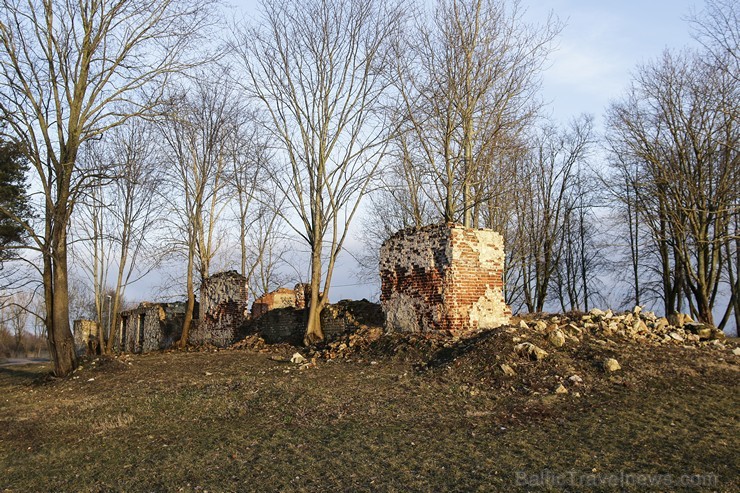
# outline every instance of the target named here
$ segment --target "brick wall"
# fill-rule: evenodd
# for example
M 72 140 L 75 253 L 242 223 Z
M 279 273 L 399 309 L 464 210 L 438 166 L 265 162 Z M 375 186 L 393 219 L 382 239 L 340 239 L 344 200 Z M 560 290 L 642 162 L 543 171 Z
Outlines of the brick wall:
M 502 236 L 491 230 L 466 228 L 460 225 L 447 223 L 402 230 L 384 242 L 380 252 L 381 304 L 386 315 L 387 329 L 415 332 L 432 332 L 443 331 L 458 335 L 484 328 L 491 328 L 508 323 L 511 313 L 503 299 L 503 276 L 504 254 Z
M 345 300 L 325 306 L 321 314 L 321 322 L 326 340 L 330 340 L 338 335 L 355 330 L 362 325 L 373 326 L 382 326 L 383 315 L 379 306 L 366 300 L 354 301 Z M 251 322 L 250 331 L 261 335 L 267 343 L 289 342 L 295 344 L 301 344 L 306 331 L 306 310 L 289 307 L 273 309 Z
M 253 302 L 251 310 L 251 315 L 253 319 L 258 318 L 273 309 L 296 307 L 298 294 L 296 291 L 286 288 L 280 288 L 262 296 Z

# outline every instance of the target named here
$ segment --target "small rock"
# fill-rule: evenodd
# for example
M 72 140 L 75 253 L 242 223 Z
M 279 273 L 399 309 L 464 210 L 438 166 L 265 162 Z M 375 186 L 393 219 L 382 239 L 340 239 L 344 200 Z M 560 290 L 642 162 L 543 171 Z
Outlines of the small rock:
M 612 372 L 617 371 L 621 369 L 621 367 L 617 360 L 613 358 L 606 358 L 603 363 L 603 365 L 604 369 L 608 372 Z
M 500 368 L 505 375 L 510 376 L 515 376 L 516 374 L 515 370 L 510 366 L 507 364 L 502 364 L 501 363 Z
M 543 320 L 538 320 L 536 323 L 536 330 L 540 331 L 541 332 L 546 330 L 547 326 L 546 322 L 542 321 Z
M 561 383 L 556 387 L 555 392 L 557 394 L 566 394 L 568 393 L 568 389 Z
M 579 376 L 575 374 L 568 378 L 569 381 L 575 384 L 579 384 L 583 383 L 583 379 Z
M 613 317 L 613 313 L 611 309 L 609 309 L 605 312 L 604 317 L 604 318 L 609 319 Z
M 671 338 L 677 341 L 684 341 L 684 337 L 682 336 L 677 332 L 673 331 L 668 334 Z
M 527 324 L 524 320 L 521 320 L 519 324 L 519 326 L 521 329 L 528 330 L 529 328 Z
M 579 335 L 582 333 L 582 329 L 576 325 L 571 323 L 565 327 L 565 330 L 569 332 L 572 335 Z
M 595 317 L 603 317 L 607 314 L 605 312 L 597 308 L 594 308 L 589 311 L 589 314 Z
M 736 347 L 738 348 L 733 349 L 732 353 L 737 356 L 740 356 L 740 347 Z
M 638 318 L 636 318 L 632 326 L 632 330 L 636 333 L 644 333 L 648 331 L 648 327 L 644 321 Z
M 528 342 L 523 343 L 519 344 L 514 348 L 517 354 L 522 357 L 526 357 L 532 360 L 537 361 L 544 359 L 548 354 L 547 352 L 533 344 Z
M 633 310 L 633 313 L 636 317 L 639 316 L 642 310 L 642 307 L 638 305 L 636 305 Z
M 548 338 L 549 343 L 555 347 L 560 348 L 565 344 L 566 340 L 564 335 L 562 331 L 557 329 L 549 333 L 547 338 Z
M 665 317 L 661 317 L 656 320 L 654 324 L 654 328 L 658 330 L 661 330 L 670 325 L 668 321 Z
M 212 373 L 207 371 L 204 372 L 205 376 L 212 376 Z
M 302 355 L 296 351 L 291 358 L 291 363 L 298 364 L 302 364 L 307 362 L 306 358 Z

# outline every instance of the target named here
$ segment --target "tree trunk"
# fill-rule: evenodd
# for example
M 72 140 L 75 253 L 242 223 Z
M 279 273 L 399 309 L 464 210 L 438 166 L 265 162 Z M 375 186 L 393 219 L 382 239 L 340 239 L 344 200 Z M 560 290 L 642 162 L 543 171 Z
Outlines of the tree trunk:
M 320 316 L 327 293 L 320 293 L 321 287 L 321 271 L 322 267 L 321 254 L 321 244 L 316 245 L 312 245 L 311 274 L 310 291 L 311 289 L 310 305 L 308 306 L 307 327 L 304 339 L 304 344 L 308 346 L 323 340 L 324 336 L 321 326 L 321 321 Z
M 187 302 L 181 337 L 178 343 L 178 347 L 183 348 L 187 347 L 190 329 L 194 316 L 195 299 L 193 278 L 194 248 L 193 242 L 190 243 L 188 250 L 187 281 Z
M 58 377 L 65 377 L 77 368 L 77 358 L 74 345 L 74 340 L 69 323 L 69 303 L 67 269 L 66 228 L 62 221 L 57 220 L 52 231 L 52 245 L 53 251 L 45 262 L 45 269 L 50 267 L 51 273 L 44 272 L 44 281 L 50 285 L 44 287 L 47 297 L 47 338 L 49 345 L 50 356 L 54 364 L 54 374 Z

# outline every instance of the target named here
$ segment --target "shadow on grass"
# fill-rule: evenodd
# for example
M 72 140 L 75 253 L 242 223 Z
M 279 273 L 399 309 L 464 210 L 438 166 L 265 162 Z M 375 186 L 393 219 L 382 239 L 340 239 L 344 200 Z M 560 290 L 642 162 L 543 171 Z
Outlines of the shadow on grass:
M 45 382 L 51 374 L 49 369 L 45 364 L 37 363 L 18 365 L 6 366 L 0 366 L 0 383 L 10 382 L 14 385 L 31 385 Z

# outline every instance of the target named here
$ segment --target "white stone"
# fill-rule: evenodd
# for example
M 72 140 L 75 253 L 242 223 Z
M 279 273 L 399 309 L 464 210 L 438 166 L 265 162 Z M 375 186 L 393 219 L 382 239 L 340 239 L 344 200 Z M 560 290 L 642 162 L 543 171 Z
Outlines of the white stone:
M 563 346 L 566 341 L 565 337 L 563 332 L 559 329 L 553 331 L 548 334 L 548 339 L 549 343 L 555 347 L 559 348 Z
M 548 354 L 547 352 L 533 344 L 528 342 L 524 342 L 514 347 L 516 353 L 522 357 L 526 357 L 532 360 L 538 361 L 544 359 Z
M 297 352 L 292 355 L 290 362 L 296 364 L 302 364 L 307 362 L 306 358 L 302 355 Z
M 612 372 L 617 371 L 621 369 L 621 367 L 617 360 L 613 358 L 606 358 L 603 363 L 604 369 L 609 372 Z

